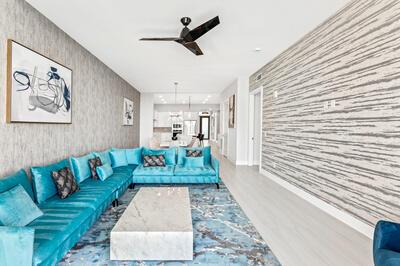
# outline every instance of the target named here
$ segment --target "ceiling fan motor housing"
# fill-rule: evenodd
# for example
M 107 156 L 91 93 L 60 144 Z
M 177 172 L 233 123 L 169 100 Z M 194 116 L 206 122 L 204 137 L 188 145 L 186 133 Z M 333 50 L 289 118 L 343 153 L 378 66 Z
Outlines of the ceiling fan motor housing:
M 191 18 L 187 17 L 183 17 L 182 19 L 181 17 L 181 22 L 185 27 L 188 26 L 191 22 Z

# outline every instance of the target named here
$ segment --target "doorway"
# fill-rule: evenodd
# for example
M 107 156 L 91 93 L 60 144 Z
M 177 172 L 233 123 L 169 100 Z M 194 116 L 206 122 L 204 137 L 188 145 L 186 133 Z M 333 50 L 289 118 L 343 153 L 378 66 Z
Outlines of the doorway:
M 261 162 L 262 133 L 262 95 L 263 91 L 261 87 L 257 89 L 250 92 L 249 99 L 249 145 L 248 164 L 251 166 L 256 165 L 260 166 Z
M 200 116 L 200 133 L 204 135 L 204 140 L 209 140 L 210 138 L 210 117 L 208 116 Z
M 221 127 L 222 133 L 222 155 L 227 158 L 228 154 L 228 141 L 229 135 L 228 137 L 229 130 L 228 132 L 229 109 L 229 102 L 227 99 L 225 102 L 224 100 L 222 111 L 222 123 Z

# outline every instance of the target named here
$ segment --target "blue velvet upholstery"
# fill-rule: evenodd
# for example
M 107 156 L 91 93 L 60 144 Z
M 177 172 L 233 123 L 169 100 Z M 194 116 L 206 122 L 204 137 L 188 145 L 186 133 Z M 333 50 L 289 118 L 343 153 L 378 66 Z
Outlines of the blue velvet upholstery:
M 113 150 L 110 153 L 112 164 L 110 165 L 114 168 L 115 167 L 127 166 L 128 164 L 128 163 L 125 150 L 119 150 L 121 149 L 115 150 L 117 149 Z
M 62 201 L 57 195 L 40 205 L 41 209 L 45 214 L 27 226 L 36 229 L 34 246 L 33 265 L 54 265 L 68 252 L 83 235 L 96 221 L 105 209 L 128 188 L 132 181 L 132 172 L 135 166 L 124 166 L 126 167 L 115 168 L 114 174 L 104 181 L 89 179 L 84 180 L 80 185 L 80 190 Z
M 179 149 L 182 162 L 181 164 L 172 165 L 168 165 L 165 167 L 144 167 L 142 164 L 137 166 L 133 173 L 133 183 L 144 184 L 155 184 L 162 183 L 160 184 L 177 183 L 199 184 L 206 183 L 220 183 L 219 168 L 219 161 L 210 154 L 208 159 L 206 160 L 211 162 L 201 167 L 185 167 L 183 164 L 184 159 L 186 156 L 186 149 Z M 144 147 L 143 155 L 150 151 L 151 153 L 158 152 L 162 152 L 162 150 L 146 150 Z M 210 149 L 205 149 L 204 155 L 208 156 Z M 179 154 L 178 159 L 179 161 Z
M 177 165 L 176 148 L 166 150 L 150 151 L 151 152 L 163 152 L 168 159 L 166 167 L 150 167 L 144 168 L 142 164 L 134 165 L 113 166 L 113 174 L 103 181 L 95 180 L 87 177 L 91 176 L 88 160 L 95 157 L 94 153 L 78 158 L 70 158 L 71 167 L 79 183 L 81 189 L 62 201 L 58 196 L 50 175 L 52 171 L 63 167 L 57 164 L 31 170 L 36 173 L 35 184 L 35 192 L 40 198 L 39 207 L 44 214 L 26 226 L 21 228 L 21 232 L 30 232 L 26 237 L 17 230 L 11 236 L 20 241 L 33 241 L 33 251 L 26 244 L 16 245 L 7 253 L 3 253 L 4 248 L 0 245 L 0 265 L 7 265 L 7 258 L 2 257 L 2 254 L 12 254 L 20 252 L 22 257 L 16 259 L 31 261 L 34 266 L 39 265 L 43 266 L 54 265 L 66 254 L 96 221 L 107 207 L 116 199 L 121 196 L 131 183 L 163 184 L 174 183 L 219 183 L 219 162 L 210 155 L 209 162 L 204 164 L 204 168 L 183 169 L 183 165 Z M 0 190 L 8 186 L 6 190 L 25 181 L 13 181 L 11 185 L 2 182 L 4 178 L 0 183 Z M 6 227 L 0 225 L 0 243 L 2 239 L 8 239 Z M 95 154 L 105 161 L 111 159 L 107 152 Z M 48 191 L 45 186 L 54 187 L 53 191 Z M 11 265 L 20 265 L 19 263 L 14 264 L 12 260 Z M 26 174 L 20 173 L 26 179 Z M 65 160 L 62 165 L 68 164 Z M 23 236 L 20 240 L 19 235 Z M 207 152 L 203 153 L 207 156 Z
M 109 177 L 113 174 L 113 170 L 110 164 L 103 164 L 102 166 L 98 166 L 96 169 L 96 171 L 98 175 L 99 179 L 103 181 Z
M 202 175 L 207 176 L 216 175 L 216 171 L 209 165 L 201 167 L 188 167 L 181 165 L 177 165 L 176 167 L 175 165 L 174 175 L 181 176 L 200 176 Z
M 7 191 L 0 193 L 0 221 L 2 225 L 9 226 L 24 226 L 28 224 L 44 214 L 41 211 L 35 204 L 32 199 L 21 185 L 18 185 L 14 187 Z
M 164 155 L 165 157 L 166 165 L 176 165 L 176 148 L 162 149 L 153 149 L 143 148 L 143 156 L 146 155 Z
M 164 167 L 145 167 L 141 164 L 142 165 L 138 165 L 133 174 L 135 176 L 151 176 L 155 175 L 162 176 L 172 176 L 174 173 L 174 167 L 176 167 L 171 165 L 167 165 Z
M 160 176 L 153 175 L 147 176 L 135 176 L 134 174 L 133 179 L 133 183 L 142 184 L 212 184 L 219 183 L 220 181 L 215 175 L 213 176 L 206 176 L 202 175 L 196 176 L 179 176 L 175 175 L 171 176 L 164 176 L 166 175 Z
M 400 224 L 386 221 L 379 221 L 376 226 L 374 234 L 373 247 L 373 253 L 375 266 L 391 266 L 400 265 Z
M 52 171 L 57 171 L 65 167 L 70 167 L 69 161 L 66 159 L 56 163 L 45 166 L 32 167 L 30 170 L 32 175 L 33 190 L 34 190 L 36 201 L 40 204 L 47 200 L 49 198 L 57 194 L 57 190 L 51 175 Z
M 90 168 L 88 161 L 91 159 L 95 158 L 95 155 L 92 153 L 90 153 L 86 155 L 81 157 L 71 157 L 70 160 L 71 165 L 73 173 L 78 183 L 80 183 L 87 179 L 87 178 L 91 177 L 91 173 Z
M 107 151 L 99 152 L 95 152 L 93 153 L 95 157 L 99 157 L 102 162 L 102 164 L 106 164 L 107 163 L 111 165 L 112 165 L 110 154 L 108 150 Z
M 200 150 L 202 151 L 202 155 L 204 159 L 204 165 L 211 165 L 211 147 L 209 146 L 205 147 L 188 148 L 184 148 L 180 147 L 178 151 L 178 159 L 177 164 L 179 165 L 183 165 L 184 163 L 184 159 L 186 156 L 186 151 L 189 150 Z
M 32 265 L 33 250 L 34 236 L 34 229 L 27 227 L 16 227 L 0 226 L 0 265 L 5 266 L 28 266 Z
M 219 162 L 215 157 L 211 156 L 211 164 L 216 173 L 216 177 L 219 181 L 220 177 L 220 164 Z
M 128 163 L 129 164 L 134 165 L 138 165 L 142 163 L 142 152 L 143 148 L 139 147 L 141 148 L 129 149 L 127 149 L 125 150 Z
M 34 195 L 31 184 L 30 183 L 27 175 L 26 174 L 25 170 L 21 169 L 16 173 L 7 177 L 1 178 L 0 181 L 0 193 L 7 191 L 13 187 L 19 184 L 23 186 L 23 187 L 30 197 L 34 200 Z
M 189 168 L 203 168 L 204 166 L 204 158 L 202 157 L 185 157 L 184 160 L 184 167 Z

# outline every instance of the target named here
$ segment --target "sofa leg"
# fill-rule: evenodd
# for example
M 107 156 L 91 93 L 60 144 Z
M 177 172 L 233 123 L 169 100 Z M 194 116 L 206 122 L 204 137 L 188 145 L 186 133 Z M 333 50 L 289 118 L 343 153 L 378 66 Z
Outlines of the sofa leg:
M 217 189 L 220 189 L 220 187 L 219 183 L 215 183 L 217 187 Z
M 117 199 L 114 201 L 116 202 L 116 206 L 119 206 L 119 200 Z
M 132 182 L 129 186 L 130 189 L 134 189 L 135 188 L 135 184 L 133 183 Z
M 112 203 L 112 206 L 115 207 L 115 199 Z

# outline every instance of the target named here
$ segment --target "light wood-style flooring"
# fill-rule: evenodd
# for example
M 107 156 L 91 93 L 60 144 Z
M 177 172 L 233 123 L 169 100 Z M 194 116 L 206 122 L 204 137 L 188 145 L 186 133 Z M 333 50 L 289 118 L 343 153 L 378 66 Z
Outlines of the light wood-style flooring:
M 372 266 L 372 240 L 365 236 L 274 182 L 265 176 L 258 174 L 258 167 L 236 166 L 213 150 L 213 154 L 221 160 L 221 174 L 223 181 L 279 260 L 285 266 L 322 266 L 326 265 L 339 266 L 355 265 L 366 266 Z

